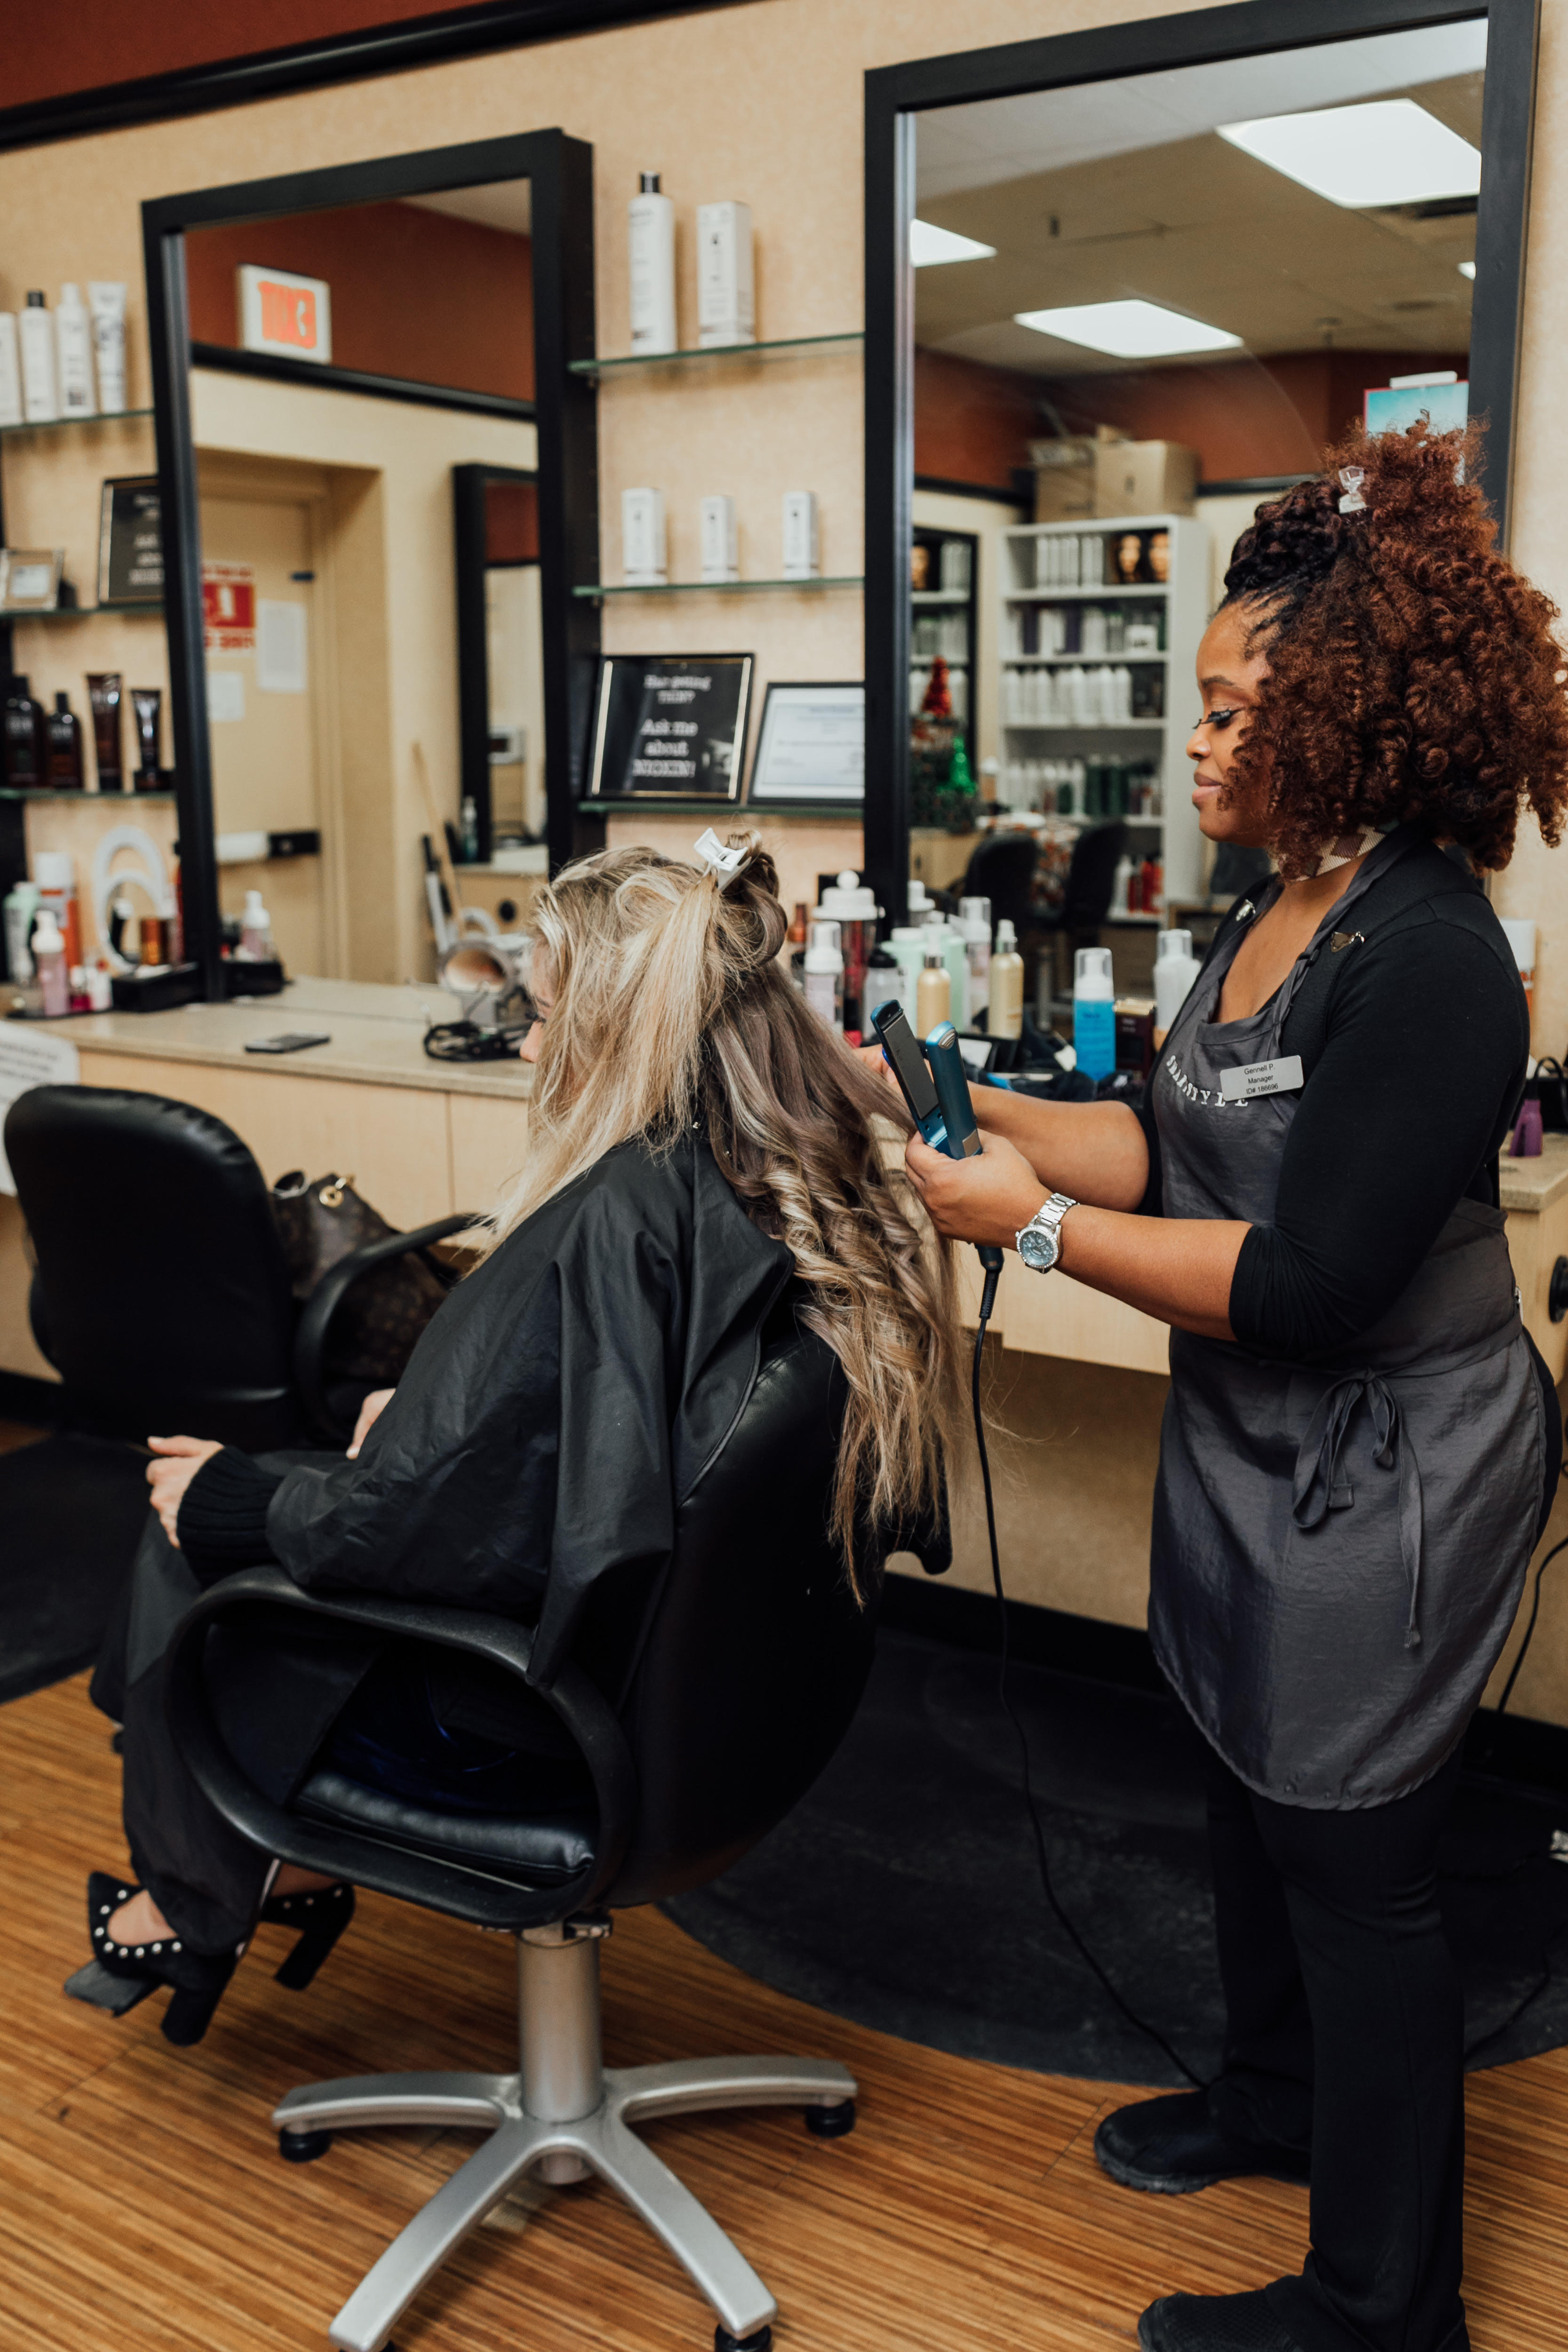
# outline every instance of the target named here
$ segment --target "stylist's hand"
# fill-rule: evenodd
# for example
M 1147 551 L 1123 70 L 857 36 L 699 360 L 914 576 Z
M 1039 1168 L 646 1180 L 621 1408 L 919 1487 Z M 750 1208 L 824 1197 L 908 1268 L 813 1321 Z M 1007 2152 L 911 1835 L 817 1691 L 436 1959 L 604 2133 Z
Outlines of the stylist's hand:
M 959 1161 L 928 1147 L 916 1135 L 910 1138 L 905 1155 L 909 1173 L 938 1233 L 947 1238 L 1013 1247 L 1017 1234 L 1050 1195 L 1027 1161 L 1013 1145 L 994 1134 L 982 1133 L 982 1153 Z
M 222 1448 L 217 1443 L 181 1435 L 166 1438 L 153 1436 L 147 1442 L 156 1459 L 150 1463 L 146 1474 L 152 1492 L 152 1506 L 159 1517 L 171 1544 L 179 1549 L 176 1529 L 179 1508 L 187 1489 L 201 1466 Z
M 369 1392 L 363 1400 L 347 1453 L 347 1459 L 357 1459 L 363 1442 L 371 1428 L 395 1393 L 391 1387 Z
M 896 1078 L 879 1043 L 851 1049 L 868 1075 L 882 1081 L 891 1091 L 901 1106 L 903 1098 Z

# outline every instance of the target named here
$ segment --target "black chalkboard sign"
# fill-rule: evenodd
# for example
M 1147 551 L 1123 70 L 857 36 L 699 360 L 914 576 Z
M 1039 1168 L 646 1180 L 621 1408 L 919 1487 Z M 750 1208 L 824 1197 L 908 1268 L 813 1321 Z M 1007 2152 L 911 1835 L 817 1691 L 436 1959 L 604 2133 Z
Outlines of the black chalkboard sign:
M 754 656 L 740 654 L 606 656 L 601 664 L 594 727 L 589 795 L 605 799 L 705 799 L 733 803 L 739 797 Z
M 101 494 L 98 593 L 99 604 L 161 603 L 164 586 L 159 490 L 156 476 L 105 480 Z

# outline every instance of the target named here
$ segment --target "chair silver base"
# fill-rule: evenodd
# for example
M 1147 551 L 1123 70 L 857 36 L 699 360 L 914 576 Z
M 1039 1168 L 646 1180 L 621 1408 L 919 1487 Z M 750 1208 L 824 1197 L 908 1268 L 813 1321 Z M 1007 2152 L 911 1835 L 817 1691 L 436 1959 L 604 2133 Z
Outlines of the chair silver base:
M 637 2122 L 676 2113 L 758 2105 L 835 2107 L 856 2096 L 855 2078 L 832 2062 L 784 2058 L 712 2058 L 605 2071 L 600 2057 L 599 1945 L 610 1923 L 595 1918 L 524 1933 L 518 1940 L 521 2067 L 514 2075 L 424 2073 L 344 2078 L 293 2091 L 278 2106 L 272 2120 L 286 2136 L 395 2125 L 488 2129 L 489 2136 L 390 2245 L 332 2321 L 329 2338 L 344 2352 L 380 2352 L 403 2311 L 463 2239 L 526 2172 L 557 2183 L 596 2176 L 623 2196 L 677 2258 L 734 2338 L 747 2338 L 773 2318 L 777 2306 L 764 2284 L 698 2200 L 629 2127 Z

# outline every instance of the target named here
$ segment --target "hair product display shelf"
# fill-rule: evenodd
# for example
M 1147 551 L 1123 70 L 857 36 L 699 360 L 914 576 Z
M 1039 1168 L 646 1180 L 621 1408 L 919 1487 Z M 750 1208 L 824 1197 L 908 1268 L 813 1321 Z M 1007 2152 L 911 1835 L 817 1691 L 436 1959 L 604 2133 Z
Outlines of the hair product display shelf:
M 669 352 L 619 355 L 569 362 L 569 372 L 600 381 L 653 368 L 685 368 L 739 360 L 771 361 L 858 351 L 864 345 L 864 333 L 859 330 L 836 333 L 709 347 L 685 348 Z
M 0 623 L 79 621 L 102 614 L 150 614 L 161 616 L 164 609 L 163 600 L 133 599 L 105 601 L 89 605 L 65 605 L 51 607 L 0 606 Z
M 817 803 L 798 805 L 784 802 L 731 803 L 711 797 L 662 798 L 651 795 L 582 799 L 576 805 L 583 816 L 634 813 L 640 815 L 731 817 L 759 824 L 772 822 L 776 818 L 817 821 L 831 819 L 864 820 L 863 802 Z
M 1202 840 L 1191 798 L 1185 744 L 1196 709 L 1194 677 L 1197 649 L 1208 614 L 1208 531 L 1195 516 L 1160 514 L 1013 526 L 1001 532 L 998 692 L 1003 761 L 1001 797 L 1012 804 L 1052 807 L 1066 781 L 1073 818 L 1091 822 L 1107 813 L 1108 769 L 1131 768 L 1131 778 L 1110 773 L 1110 783 L 1153 783 L 1160 817 L 1123 819 L 1144 844 L 1157 832 L 1166 899 L 1195 898 L 1201 891 Z
M 172 802 L 175 796 L 173 787 L 121 793 L 96 793 L 79 788 L 21 787 L 0 786 L 0 802 L 55 802 L 94 806 L 107 805 L 116 809 L 128 809 L 139 803 L 155 802 Z
M 100 412 L 90 415 L 0 425 L 0 439 L 16 435 L 56 431 L 63 428 L 117 425 L 132 420 L 150 418 L 155 414 L 152 406 L 111 412 Z
M 678 594 L 731 594 L 742 592 L 787 591 L 820 592 L 829 590 L 859 589 L 864 585 L 863 575 L 837 575 L 799 579 L 748 579 L 721 583 L 689 581 L 647 584 L 601 583 L 574 587 L 574 597 L 597 599 L 631 596 L 667 596 Z

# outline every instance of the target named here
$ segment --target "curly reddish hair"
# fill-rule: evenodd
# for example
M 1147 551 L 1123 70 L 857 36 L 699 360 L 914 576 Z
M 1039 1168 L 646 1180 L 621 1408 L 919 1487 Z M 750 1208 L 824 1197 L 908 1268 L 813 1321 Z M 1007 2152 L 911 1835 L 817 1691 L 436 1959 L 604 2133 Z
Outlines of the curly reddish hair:
M 1262 506 L 1234 548 L 1223 605 L 1257 608 L 1249 649 L 1266 653 L 1270 667 L 1233 772 L 1236 787 L 1267 781 L 1274 851 L 1287 878 L 1313 873 L 1325 846 L 1362 827 L 1417 819 L 1441 839 L 1457 841 L 1481 869 L 1508 864 L 1521 808 L 1528 802 L 1549 845 L 1559 842 L 1568 804 L 1568 693 L 1555 605 L 1496 551 L 1496 530 L 1479 488 L 1480 429 L 1436 433 L 1423 420 L 1404 432 L 1351 435 L 1329 452 L 1326 471 Z M 1342 514 L 1340 467 L 1361 467 L 1364 511 Z

